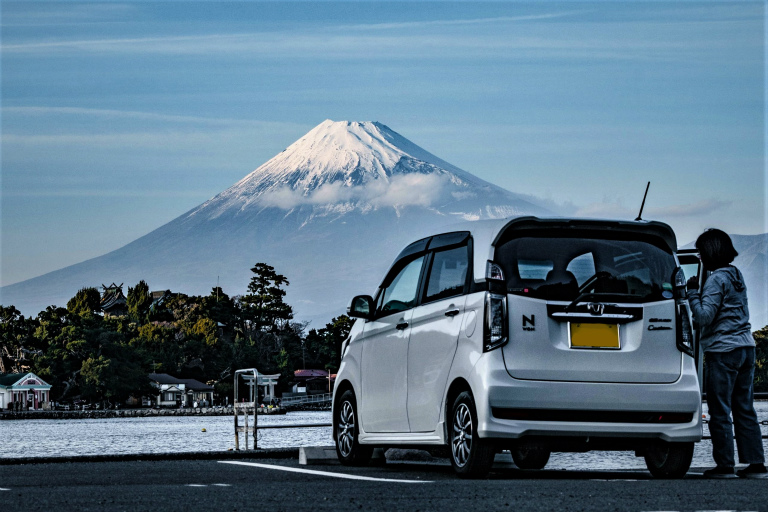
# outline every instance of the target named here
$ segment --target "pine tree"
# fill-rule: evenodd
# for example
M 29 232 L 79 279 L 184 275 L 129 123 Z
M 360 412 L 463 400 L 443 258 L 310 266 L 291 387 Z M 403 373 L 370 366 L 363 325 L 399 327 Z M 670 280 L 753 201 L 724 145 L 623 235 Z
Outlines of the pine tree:
M 138 284 L 134 287 L 129 287 L 128 293 L 126 297 L 126 304 L 130 318 L 137 323 L 145 323 L 152 302 L 152 298 L 150 294 L 148 285 L 144 280 L 140 280 Z
M 92 287 L 87 287 L 79 290 L 73 298 L 68 301 L 67 306 L 67 310 L 72 315 L 81 317 L 91 315 L 100 309 L 100 302 L 101 298 L 97 289 Z
M 287 278 L 275 271 L 274 267 L 264 263 L 258 263 L 250 270 L 255 274 L 251 279 L 247 289 L 249 293 L 241 298 L 241 306 L 244 320 L 250 321 L 252 330 L 259 332 L 274 332 L 286 327 L 289 320 L 293 318 L 292 307 L 283 301 L 287 292 L 281 287 L 289 285 Z

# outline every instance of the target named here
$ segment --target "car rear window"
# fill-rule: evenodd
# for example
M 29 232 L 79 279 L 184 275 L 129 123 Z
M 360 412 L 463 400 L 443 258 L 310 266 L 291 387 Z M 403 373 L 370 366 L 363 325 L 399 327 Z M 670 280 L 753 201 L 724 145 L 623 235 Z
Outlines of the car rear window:
M 671 298 L 671 280 L 675 265 L 674 255 L 662 248 L 663 244 L 656 244 L 646 240 L 628 240 L 625 233 L 620 239 L 600 237 L 590 238 L 559 236 L 555 233 L 551 236 L 529 236 L 510 239 L 496 248 L 495 260 L 504 268 L 508 292 L 542 299 L 572 301 L 582 294 L 593 293 L 596 297 L 633 302 L 646 302 Z

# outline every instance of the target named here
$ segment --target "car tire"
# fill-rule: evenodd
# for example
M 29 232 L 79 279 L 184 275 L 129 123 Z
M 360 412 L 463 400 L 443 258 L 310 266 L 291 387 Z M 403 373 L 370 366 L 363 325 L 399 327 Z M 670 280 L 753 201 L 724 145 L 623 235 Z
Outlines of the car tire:
M 477 436 L 477 428 L 478 422 L 476 408 L 472 394 L 465 391 L 458 395 L 451 409 L 449 432 L 450 458 L 453 469 L 460 478 L 481 478 L 486 476 L 490 470 L 495 454 L 495 449 L 491 443 Z
M 353 390 L 347 390 L 341 396 L 333 416 L 333 432 L 337 456 L 341 464 L 349 466 L 360 466 L 368 464 L 373 454 L 373 446 L 359 445 L 359 422 L 355 396 Z
M 523 442 L 511 448 L 510 450 L 512 458 L 515 464 L 519 469 L 530 470 L 539 470 L 545 467 L 550 457 L 551 452 L 538 446 Z
M 644 455 L 646 465 L 649 471 L 655 478 L 670 479 L 675 479 L 682 478 L 687 472 L 690 467 L 692 461 L 694 448 L 694 443 L 670 443 L 662 442 L 649 448 Z

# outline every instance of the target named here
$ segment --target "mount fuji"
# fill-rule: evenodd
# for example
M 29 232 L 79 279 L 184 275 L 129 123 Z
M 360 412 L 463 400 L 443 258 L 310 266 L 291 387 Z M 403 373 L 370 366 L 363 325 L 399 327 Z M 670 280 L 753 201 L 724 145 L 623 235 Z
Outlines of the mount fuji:
M 146 235 L 110 253 L 0 289 L 3 304 L 14 305 L 26 314 L 34 314 L 52 304 L 63 305 L 82 287 L 114 282 L 132 286 L 143 278 L 154 291 L 167 289 L 189 294 L 207 294 L 218 283 L 230 296 L 245 293 L 251 268 L 256 262 L 266 262 L 290 280 L 287 299 L 300 319 L 316 319 L 320 324 L 343 312 L 354 294 L 372 293 L 391 262 L 405 244 L 455 221 L 507 217 L 520 214 L 547 215 L 553 213 L 532 197 L 514 193 L 484 181 L 436 157 L 384 125 L 376 122 L 325 121 L 227 190 Z

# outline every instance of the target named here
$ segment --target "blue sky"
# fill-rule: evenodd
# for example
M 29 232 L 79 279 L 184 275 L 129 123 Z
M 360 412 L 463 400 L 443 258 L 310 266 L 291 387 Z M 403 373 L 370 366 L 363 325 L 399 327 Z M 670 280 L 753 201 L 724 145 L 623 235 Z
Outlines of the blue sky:
M 0 284 L 9 284 L 111 251 L 162 225 L 233 184 L 324 120 L 380 121 L 446 161 L 507 189 L 553 201 L 567 214 L 635 218 L 647 180 L 652 181 L 645 217 L 670 222 L 684 244 L 706 227 L 718 226 L 732 233 L 754 234 L 768 231 L 765 161 L 765 3 L 633 2 L 354 3 L 164 2 L 1 2 L 1 135 Z

